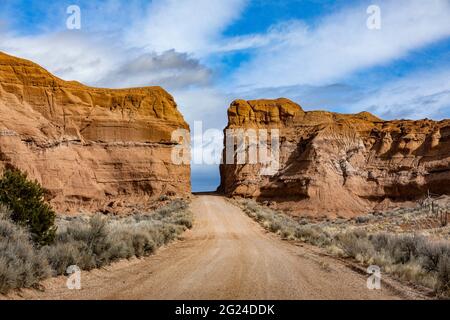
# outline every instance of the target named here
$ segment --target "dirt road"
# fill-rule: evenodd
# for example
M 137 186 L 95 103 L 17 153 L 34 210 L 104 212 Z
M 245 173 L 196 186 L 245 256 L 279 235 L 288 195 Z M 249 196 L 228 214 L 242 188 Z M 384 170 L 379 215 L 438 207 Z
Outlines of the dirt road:
M 195 220 L 194 228 L 184 235 L 184 239 L 158 251 L 155 255 L 144 259 L 120 262 L 106 268 L 82 273 L 82 290 L 67 290 L 64 277 L 55 278 L 44 282 L 45 292 L 39 292 L 35 290 L 24 290 L 21 294 L 21 298 L 45 299 L 387 299 L 416 298 L 412 292 L 400 294 L 397 290 L 383 286 L 381 290 L 369 291 L 366 286 L 367 276 L 353 271 L 342 262 L 316 253 L 308 247 L 303 247 L 279 240 L 275 235 L 267 233 L 239 209 L 220 196 L 196 196 L 192 204 Z M 400 291 L 407 292 L 407 288 L 400 287 Z

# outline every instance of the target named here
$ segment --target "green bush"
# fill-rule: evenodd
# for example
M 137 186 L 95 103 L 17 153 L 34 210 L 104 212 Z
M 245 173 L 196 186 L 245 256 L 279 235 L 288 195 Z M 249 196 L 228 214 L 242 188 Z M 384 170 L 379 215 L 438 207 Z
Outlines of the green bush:
M 45 203 L 44 198 L 45 191 L 37 182 L 29 181 L 26 174 L 16 170 L 8 170 L 4 172 L 3 176 L 0 180 L 0 202 L 7 206 L 11 211 L 11 219 L 22 226 L 28 228 L 32 236 L 32 240 L 39 245 L 45 245 L 50 243 L 54 240 L 56 229 L 54 224 L 55 218 L 55 214 L 52 210 L 49 205 Z

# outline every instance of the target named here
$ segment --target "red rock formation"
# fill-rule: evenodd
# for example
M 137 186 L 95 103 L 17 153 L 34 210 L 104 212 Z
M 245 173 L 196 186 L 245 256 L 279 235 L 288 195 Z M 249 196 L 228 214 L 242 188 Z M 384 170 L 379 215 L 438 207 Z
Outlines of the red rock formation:
M 129 203 L 143 203 L 149 199 L 164 194 L 187 195 L 190 191 L 190 169 L 188 165 L 174 165 L 171 160 L 172 146 L 178 142 L 171 141 L 171 132 L 176 129 L 189 129 L 171 96 L 160 87 L 153 87 L 113 90 L 88 87 L 76 82 L 63 81 L 32 62 L 0 53 L 0 171 L 8 165 L 24 170 L 50 191 L 51 204 L 58 210 L 71 210 L 83 206 L 94 211 L 108 204 L 125 199 Z
M 221 185 L 219 189 L 227 194 L 255 198 L 260 200 L 275 199 L 279 207 L 289 209 L 297 214 L 329 215 L 351 216 L 371 210 L 378 204 L 384 201 L 400 201 L 413 200 L 423 196 L 429 191 L 438 194 L 450 194 L 450 120 L 437 121 L 427 120 L 414 121 L 406 120 L 384 121 L 367 112 L 351 115 L 320 111 L 304 112 L 300 106 L 286 99 L 276 100 L 234 101 L 228 111 L 229 124 L 226 129 L 247 128 L 276 128 L 280 130 L 280 169 L 274 176 L 259 176 L 261 164 L 221 165 Z

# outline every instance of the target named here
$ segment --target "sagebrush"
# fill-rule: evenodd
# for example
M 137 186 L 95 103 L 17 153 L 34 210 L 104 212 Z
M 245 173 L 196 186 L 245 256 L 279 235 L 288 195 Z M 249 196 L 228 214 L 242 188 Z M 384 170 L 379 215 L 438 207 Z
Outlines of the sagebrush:
M 99 214 L 91 217 L 80 216 L 76 217 L 62 217 L 57 219 L 58 228 L 53 243 L 43 246 L 34 244 L 28 231 L 11 220 L 11 211 L 4 207 L 0 207 L 0 293 L 6 293 L 9 289 L 35 286 L 41 280 L 52 275 L 64 275 L 69 265 L 76 265 L 83 270 L 88 270 L 106 265 L 116 260 L 120 259 L 150 255 L 159 247 L 178 237 L 185 230 L 192 227 L 192 215 L 186 202 L 182 200 L 176 200 L 163 207 L 151 213 L 136 214 L 126 217 L 108 217 Z
M 0 293 L 5 293 L 12 288 L 29 287 L 33 286 L 39 281 L 49 276 L 51 272 L 51 270 L 45 255 L 34 247 L 29 234 L 24 228 L 15 224 L 9 219 L 10 213 L 6 207 L 0 205 Z
M 263 227 L 272 232 L 278 233 L 285 240 L 298 240 L 325 248 L 332 254 L 353 258 L 364 264 L 377 264 L 386 271 L 408 281 L 426 286 L 434 289 L 437 295 L 441 297 L 450 297 L 450 241 L 439 240 L 432 240 L 424 236 L 412 234 L 396 234 L 383 232 L 370 234 L 363 230 L 355 229 L 333 233 L 327 232 L 320 225 L 312 223 L 301 223 L 282 213 L 260 205 L 252 200 L 242 199 L 236 202 L 249 216 L 259 222 Z M 355 222 L 360 223 L 368 220 L 357 218 Z

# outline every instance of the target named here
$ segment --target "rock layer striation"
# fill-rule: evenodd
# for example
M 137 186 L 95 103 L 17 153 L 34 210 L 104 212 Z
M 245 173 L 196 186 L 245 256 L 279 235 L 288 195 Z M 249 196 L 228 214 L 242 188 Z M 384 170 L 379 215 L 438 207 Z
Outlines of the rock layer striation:
M 382 207 L 386 203 L 409 201 L 419 199 L 429 192 L 436 194 L 450 194 L 450 120 L 434 121 L 426 119 L 417 121 L 407 120 L 384 121 L 367 112 L 356 114 L 341 114 L 323 111 L 314 111 L 306 112 L 298 105 L 288 99 L 247 101 L 237 100 L 232 103 L 228 111 L 228 125 L 226 129 L 278 129 L 280 134 L 280 145 L 279 170 L 270 176 L 260 176 L 261 164 L 221 164 L 221 185 L 218 189 L 230 196 L 238 196 L 255 198 L 259 200 L 273 200 L 278 205 L 299 214 L 338 216 L 352 216 Z
M 26 60 L 0 53 L 0 171 L 8 166 L 24 170 L 48 190 L 51 203 L 58 211 L 71 211 L 83 207 L 89 210 L 97 210 L 114 206 L 124 200 L 128 203 L 144 203 L 150 199 L 166 194 L 183 196 L 190 193 L 190 165 L 174 165 L 171 159 L 172 148 L 180 141 L 172 141 L 172 132 L 177 129 L 189 130 L 172 96 L 159 87 L 151 87 L 127 89 L 105 89 L 89 87 L 76 82 L 63 81 L 36 64 Z

